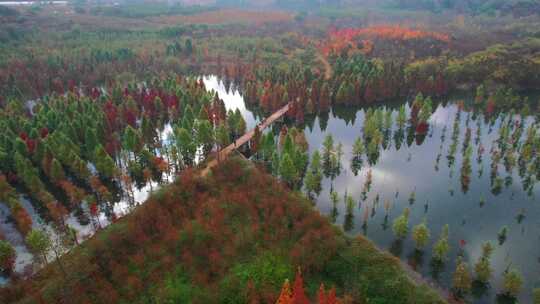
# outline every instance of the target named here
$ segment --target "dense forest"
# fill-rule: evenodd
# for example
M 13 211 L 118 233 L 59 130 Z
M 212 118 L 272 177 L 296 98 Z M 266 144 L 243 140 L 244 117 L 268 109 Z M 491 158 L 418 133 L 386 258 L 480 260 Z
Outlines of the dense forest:
M 102 203 L 118 201 L 118 192 L 126 190 L 128 197 L 133 182 L 139 186 L 151 181 L 162 182 L 164 174 L 172 174 L 203 160 L 210 151 L 210 147 L 219 140 L 219 145 L 226 145 L 235 137 L 245 132 L 245 123 L 238 113 L 226 112 L 222 102 L 213 95 L 206 92 L 200 82 L 192 79 L 170 78 L 161 82 L 155 81 L 152 88 L 130 89 L 113 88 L 111 95 L 105 95 L 97 88 L 92 89 L 88 97 L 78 96 L 73 90 L 66 95 L 52 96 L 40 102 L 38 107 L 32 107 L 32 119 L 28 120 L 27 105 L 11 101 L 2 112 L 2 144 L 0 149 L 2 177 L 5 200 L 13 214 L 19 230 L 25 235 L 30 232 L 32 222 L 18 202 L 15 188 L 27 195 L 39 209 L 47 209 L 49 215 L 62 230 L 70 230 L 63 220 L 70 210 L 76 209 L 83 213 L 81 203 L 85 202 L 94 217 L 100 208 L 108 208 Z M 172 130 L 171 137 L 165 138 L 164 126 Z
M 134 303 L 433 303 L 444 302 L 499 303 L 532 302 L 540 282 L 521 266 L 522 275 L 506 239 L 521 229 L 521 244 L 532 242 L 538 229 L 533 226 L 515 228 L 501 220 L 484 221 L 498 224 L 495 243 L 486 236 L 467 247 L 466 216 L 453 226 L 442 226 L 438 239 L 431 238 L 430 228 L 440 227 L 427 217 L 434 200 L 453 200 L 457 191 L 492 209 L 489 202 L 507 198 L 517 225 L 532 223 L 538 212 L 538 182 L 540 178 L 540 101 L 540 7 L 537 1 L 388 0 L 384 1 L 238 1 L 220 0 L 183 3 L 103 2 L 78 1 L 64 5 L 40 4 L 0 7 L 0 243 L 1 297 L 5 303 Z M 408 186 L 409 198 L 401 205 L 398 187 L 391 197 L 379 186 L 393 187 L 390 173 L 381 173 L 383 165 L 396 154 L 406 163 L 414 162 L 416 148 L 431 147 L 435 138 L 440 138 L 433 150 L 436 172 L 459 184 L 427 193 Z M 382 231 L 392 231 L 391 257 L 365 238 L 354 234 L 359 227 L 369 239 L 370 224 L 382 212 Z M 434 281 L 416 277 L 427 273 L 416 268 L 417 260 L 429 260 Z M 401 249 L 409 238 L 414 244 L 413 257 L 401 264 Z M 264 130 L 259 129 L 268 117 L 287 106 L 287 112 Z M 456 266 L 452 273 L 440 280 L 437 273 Z M 240 158 L 226 161 L 225 149 Z M 338 119 L 351 129 L 336 128 Z M 415 206 L 421 207 L 423 214 L 415 216 Z M 361 177 L 361 182 L 341 179 Z M 247 135 L 247 144 L 236 146 Z

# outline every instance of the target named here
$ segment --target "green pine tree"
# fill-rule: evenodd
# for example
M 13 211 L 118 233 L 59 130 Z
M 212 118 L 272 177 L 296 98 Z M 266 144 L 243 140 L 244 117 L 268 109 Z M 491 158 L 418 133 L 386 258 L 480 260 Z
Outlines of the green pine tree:
M 477 262 L 474 267 L 476 275 L 476 280 L 484 284 L 487 284 L 491 278 L 493 273 L 493 270 L 490 264 L 490 259 L 493 251 L 493 247 L 490 242 L 486 242 L 482 247 L 482 254 Z
M 448 252 L 450 251 L 450 247 L 448 239 L 449 235 L 449 225 L 444 225 L 441 234 L 438 241 L 435 244 L 433 248 L 433 259 L 438 262 L 443 262 L 446 260 Z
M 54 157 L 51 163 L 50 173 L 50 177 L 52 182 L 57 183 L 65 179 L 65 177 L 64 170 L 60 162 L 55 158 Z
M 410 210 L 406 207 L 403 212 L 399 217 L 394 220 L 392 228 L 395 235 L 398 239 L 403 239 L 407 236 L 409 229 L 409 218 Z
M 197 148 L 195 144 L 191 134 L 187 130 L 183 128 L 176 128 L 174 132 L 177 147 L 184 165 L 191 166 L 194 162 Z
M 423 249 L 426 245 L 430 238 L 430 232 L 427 226 L 425 218 L 421 223 L 412 228 L 412 237 L 415 242 L 417 250 L 418 249 L 419 250 Z
M 469 293 L 472 287 L 472 280 L 471 276 L 470 271 L 467 264 L 463 261 L 460 258 L 457 263 L 456 269 L 453 275 L 452 285 L 455 293 L 460 298 Z
M 362 156 L 365 150 L 364 144 L 361 137 L 358 137 L 354 143 L 353 146 L 353 156 L 358 158 Z
M 281 158 L 280 163 L 279 170 L 282 180 L 292 186 L 294 183 L 296 176 L 296 170 L 293 162 L 289 154 L 284 153 Z
M 100 144 L 95 149 L 94 153 L 95 165 L 96 168 L 99 173 L 106 178 L 113 178 L 116 174 L 116 166 L 114 161 Z
M 47 255 L 51 245 L 50 237 L 44 232 L 40 230 L 31 230 L 27 235 L 25 240 L 27 245 L 29 249 L 32 253 L 41 257 L 46 264 L 47 262 Z

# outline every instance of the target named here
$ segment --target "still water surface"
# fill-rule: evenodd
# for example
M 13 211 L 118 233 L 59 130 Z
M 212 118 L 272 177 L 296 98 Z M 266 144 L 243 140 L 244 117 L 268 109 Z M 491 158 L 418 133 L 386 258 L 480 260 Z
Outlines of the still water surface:
M 494 245 L 495 249 L 492 259 L 494 278 L 488 291 L 474 299 L 474 303 L 493 303 L 496 295 L 502 286 L 502 273 L 513 266 L 522 273 L 525 280 L 524 288 L 520 300 L 524 303 L 532 302 L 531 292 L 533 288 L 540 287 L 540 188 L 537 180 L 531 191 L 525 191 L 517 166 L 508 172 L 501 163 L 498 169 L 499 176 L 507 182 L 498 195 L 491 192 L 491 148 L 496 147 L 500 126 L 509 118 L 501 116 L 492 123 L 485 122 L 483 114 L 473 115 L 472 111 L 462 110 L 458 118 L 458 100 L 451 100 L 443 104 L 438 104 L 430 122 L 430 130 L 423 142 L 418 142 L 412 137 L 408 138 L 406 129 L 402 143 L 396 142 L 397 125 L 393 126 L 385 149 L 381 150 L 380 156 L 376 164 L 370 165 L 365 156 L 360 171 L 351 169 L 352 149 L 354 142 L 362 133 L 365 109 L 336 109 L 324 117 L 307 118 L 303 127 L 309 146 L 310 155 L 316 150 L 322 151 L 322 145 L 325 135 L 332 134 L 335 143 L 342 143 L 344 152 L 340 174 L 333 178 L 323 178 L 322 191 L 315 199 L 315 206 L 323 214 L 335 219 L 336 224 L 344 227 L 348 235 L 364 234 L 381 248 L 390 251 L 428 279 L 438 282 L 444 288 L 449 288 L 457 256 L 462 255 L 471 265 L 477 261 L 481 254 L 481 245 L 488 240 Z M 410 237 L 401 243 L 397 242 L 392 231 L 392 222 L 407 207 L 411 209 L 409 224 L 410 228 L 425 219 L 431 232 L 431 239 L 423 255 L 415 254 L 414 244 Z M 228 107 L 240 108 L 250 127 L 258 121 L 254 111 L 247 110 L 238 91 L 229 92 L 214 77 L 206 78 L 207 86 L 217 91 Z M 449 224 L 451 252 L 448 261 L 440 270 L 430 264 L 432 247 L 445 224 Z M 467 193 L 462 190 L 460 175 L 463 160 L 462 149 L 467 127 L 471 129 L 472 169 L 470 185 Z M 454 122 L 456 118 L 459 126 L 458 147 L 453 165 L 447 160 Z M 343 198 L 346 192 L 356 200 L 354 214 L 348 216 Z M 361 193 L 369 169 L 372 173 L 372 185 L 364 201 Z M 509 227 L 505 242 L 499 245 L 498 234 L 503 226 Z M 331 189 L 339 193 L 340 200 L 335 209 L 330 199 Z M 393 111 L 394 122 L 397 115 L 397 103 L 388 106 L 383 105 L 373 106 Z M 533 117 L 523 118 L 525 129 L 534 122 Z M 480 144 L 484 147 L 483 159 L 478 160 Z M 411 204 L 409 197 L 415 190 L 416 200 Z M 387 200 L 391 206 L 387 214 L 384 207 Z M 477 128 L 482 131 L 477 138 Z M 274 129 L 278 131 L 280 126 L 276 125 Z M 445 140 L 440 139 L 444 132 Z

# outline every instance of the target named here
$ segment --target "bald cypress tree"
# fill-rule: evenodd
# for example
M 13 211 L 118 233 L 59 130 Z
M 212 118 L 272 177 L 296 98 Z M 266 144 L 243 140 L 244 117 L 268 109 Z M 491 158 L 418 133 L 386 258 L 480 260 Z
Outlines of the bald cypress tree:
M 239 136 L 243 135 L 246 131 L 246 123 L 239 109 L 237 108 L 234 113 L 235 117 L 235 126 L 234 124 L 235 133 Z
M 469 293 L 472 287 L 472 277 L 468 265 L 463 260 L 459 259 L 457 263 L 456 269 L 453 275 L 452 283 L 453 289 L 454 294 L 459 298 L 463 298 L 467 294 Z
M 442 230 L 439 239 L 435 244 L 433 247 L 433 259 L 437 262 L 441 263 L 445 261 L 447 258 L 448 253 L 450 250 L 450 246 L 448 238 L 449 238 L 449 226 L 445 225 Z
M 399 239 L 403 239 L 407 236 L 409 229 L 409 216 L 410 212 L 409 208 L 405 208 L 402 215 L 395 219 L 392 228 L 396 237 Z
M 279 164 L 279 174 L 283 181 L 287 183 L 289 186 L 293 186 L 296 176 L 296 170 L 293 161 L 288 153 L 284 153 L 281 158 Z
M 129 126 L 124 130 L 123 143 L 124 149 L 125 149 L 131 152 L 138 153 L 140 149 L 140 145 L 141 139 L 140 133 L 137 130 L 130 126 Z
M 503 274 L 503 288 L 502 293 L 507 296 L 511 298 L 517 298 L 523 286 L 523 278 L 520 272 L 516 269 L 510 269 Z
M 151 147 L 153 147 L 157 136 L 156 129 L 147 115 L 143 115 L 141 123 L 141 129 L 142 137 L 145 143 Z
M 317 175 L 316 177 L 316 173 L 314 173 L 310 170 L 308 170 L 304 178 L 304 186 L 306 190 L 308 197 L 312 198 L 311 197 L 313 192 L 317 192 L 317 190 L 320 186 L 320 180 L 319 182 Z
M 21 155 L 24 156 L 28 155 L 28 151 L 27 148 L 25 141 L 18 137 L 18 138 L 15 139 L 14 144 L 14 150 Z
M 47 254 L 51 246 L 51 242 L 49 236 L 44 232 L 40 230 L 33 230 L 28 233 L 25 240 L 31 252 L 39 257 L 47 264 Z
M 415 242 L 417 251 L 418 250 L 422 250 L 430 239 L 430 232 L 427 226 L 426 220 L 424 219 L 421 223 L 412 228 L 412 237 Z
M 491 278 L 493 273 L 493 269 L 490 264 L 490 261 L 493 250 L 493 246 L 488 241 L 482 245 L 482 255 L 474 266 L 474 268 L 476 275 L 476 280 L 484 284 L 487 284 Z
M 65 177 L 64 170 L 60 162 L 55 158 L 54 157 L 51 163 L 50 173 L 50 177 L 52 182 L 57 183 L 65 179 Z
M 214 142 L 214 136 L 212 126 L 208 120 L 197 120 L 196 125 L 196 140 L 199 145 L 202 145 L 205 154 L 209 152 Z
M 290 281 L 286 280 L 283 285 L 281 290 L 280 295 L 276 302 L 276 304 L 291 304 L 293 303 L 292 299 L 292 295 L 289 282 Z
M 84 149 L 86 158 L 91 159 L 92 159 L 93 156 L 96 148 L 99 144 L 98 138 L 97 135 L 96 130 L 91 127 L 87 128 L 86 128 L 85 132 L 84 141 Z
M 221 147 L 222 148 L 230 144 L 230 138 L 229 133 L 225 124 L 221 124 L 217 127 L 216 132 L 216 139 L 218 143 Z
M 182 128 L 176 128 L 174 132 L 176 143 L 177 148 L 179 152 L 184 165 L 191 166 L 195 160 L 195 156 L 197 148 L 191 134 L 186 129 Z
M 16 252 L 12 245 L 8 242 L 3 240 L 0 240 L 0 270 L 8 273 L 12 271 L 15 263 L 16 257 Z
M 116 174 L 116 168 L 114 160 L 110 157 L 102 146 L 98 145 L 95 149 L 94 154 L 95 164 L 96 168 L 101 175 L 106 178 L 113 178 Z

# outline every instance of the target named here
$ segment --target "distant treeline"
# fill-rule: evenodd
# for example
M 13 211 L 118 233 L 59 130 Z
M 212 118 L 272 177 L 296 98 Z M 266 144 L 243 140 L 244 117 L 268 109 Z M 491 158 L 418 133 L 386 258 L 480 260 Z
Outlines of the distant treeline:
M 421 9 L 433 11 L 439 11 L 451 9 L 460 11 L 464 13 L 477 14 L 485 14 L 494 15 L 499 14 L 503 15 L 512 14 L 516 16 L 527 16 L 536 14 L 540 14 L 540 2 L 533 0 L 449 0 L 395 0 L 393 4 L 399 8 L 408 9 Z
M 464 13 L 477 15 L 482 14 L 496 15 L 499 14 L 504 15 L 511 14 L 515 16 L 527 16 L 536 14 L 540 14 L 540 2 L 535 0 L 430 0 L 385 0 L 381 1 L 365 0 L 351 0 L 347 1 L 341 0 L 299 0 L 297 1 L 285 0 L 263 1 L 259 0 L 216 0 L 216 6 L 223 6 L 244 7 L 252 5 L 255 6 L 271 6 L 283 9 L 303 10 L 310 11 L 314 9 L 333 7 L 338 7 L 359 8 L 368 6 L 372 7 L 405 9 L 418 10 L 427 10 L 435 12 L 441 12 L 445 10 L 455 10 Z
M 161 4 L 156 4 L 135 4 L 112 6 L 99 6 L 95 7 L 90 10 L 90 14 L 109 16 L 113 16 L 131 18 L 138 18 L 167 15 L 192 15 L 217 9 L 213 6 L 186 6 L 178 4 L 173 5 Z
M 322 9 L 337 8 L 357 9 L 369 7 L 373 8 L 415 10 L 425 10 L 435 12 L 441 12 L 450 10 L 473 15 L 512 15 L 520 17 L 540 14 L 540 2 L 536 0 L 383 0 L 379 1 L 371 0 L 277 0 L 270 1 L 266 0 L 215 0 L 209 4 L 205 1 L 201 1 L 199 5 L 184 5 L 179 3 L 171 4 L 165 2 L 157 3 L 131 2 L 113 6 L 96 6 L 89 9 L 92 14 L 133 18 L 138 18 L 165 15 L 192 15 L 225 7 L 242 8 L 265 7 L 301 11 L 310 11 Z M 77 11 L 82 12 L 84 2 L 79 1 L 75 3 Z M 0 16 L 4 13 L 0 10 Z
M 16 10 L 7 6 L 0 5 L 0 17 L 4 17 L 17 16 L 19 15 L 19 12 Z

